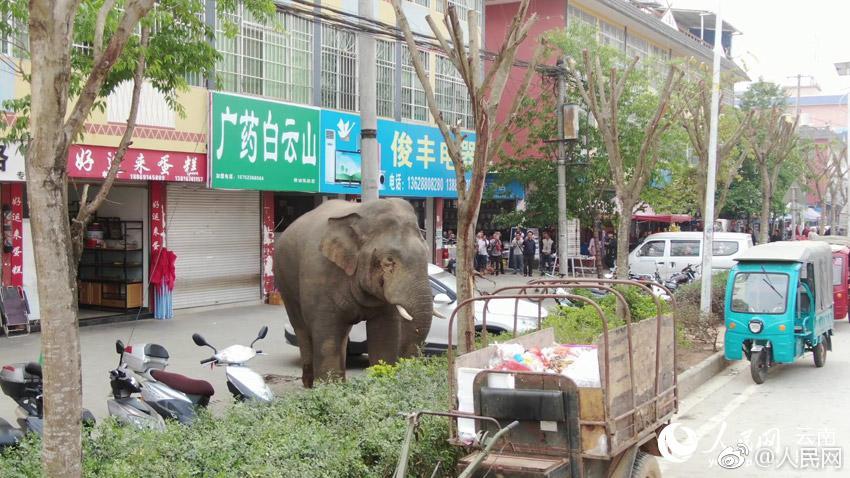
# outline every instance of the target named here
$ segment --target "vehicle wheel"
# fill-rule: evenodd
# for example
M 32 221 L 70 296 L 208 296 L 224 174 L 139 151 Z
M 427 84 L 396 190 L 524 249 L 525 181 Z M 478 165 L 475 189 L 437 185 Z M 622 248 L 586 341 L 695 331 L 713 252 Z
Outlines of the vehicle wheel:
M 819 368 L 824 366 L 826 359 L 827 350 L 826 345 L 826 338 L 822 337 L 820 341 L 813 351 L 814 360 L 815 366 Z
M 635 460 L 630 477 L 631 478 L 661 478 L 661 471 L 655 456 L 654 456 L 642 451 L 638 451 Z
M 766 380 L 768 372 L 768 353 L 766 349 L 751 353 L 751 365 L 751 374 L 753 381 L 757 384 L 762 384 Z

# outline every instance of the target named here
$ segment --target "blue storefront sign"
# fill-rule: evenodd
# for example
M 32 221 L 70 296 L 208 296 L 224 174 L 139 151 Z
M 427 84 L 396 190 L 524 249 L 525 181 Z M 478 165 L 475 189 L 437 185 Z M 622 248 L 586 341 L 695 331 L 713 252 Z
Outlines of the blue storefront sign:
M 491 173 L 486 176 L 485 183 L 485 198 L 490 199 L 502 200 L 523 199 L 525 198 L 525 191 L 523 185 L 516 181 L 512 181 L 503 185 L 496 185 L 496 174 Z
M 378 120 L 378 138 L 382 181 L 380 187 L 380 196 L 457 198 L 455 170 L 448 154 L 446 145 L 438 128 L 429 126 L 403 123 L 387 120 Z M 322 159 L 320 191 L 329 193 L 360 194 L 361 159 L 360 154 L 360 120 L 358 115 L 326 110 L 321 111 Z M 472 164 L 475 145 L 475 135 L 469 132 L 462 143 L 462 154 L 465 164 Z

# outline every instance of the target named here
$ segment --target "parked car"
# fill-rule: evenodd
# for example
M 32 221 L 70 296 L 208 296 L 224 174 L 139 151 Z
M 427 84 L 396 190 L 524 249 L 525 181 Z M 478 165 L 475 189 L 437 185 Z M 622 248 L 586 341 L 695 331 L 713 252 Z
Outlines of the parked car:
M 631 273 L 641 275 L 654 275 L 657 271 L 662 280 L 667 280 L 674 274 L 680 271 L 688 265 L 696 266 L 702 264 L 702 248 L 703 232 L 668 232 L 649 235 L 629 254 L 629 265 Z M 751 234 L 741 233 L 715 232 L 713 242 L 712 269 L 731 269 L 735 264 L 735 259 L 748 249 L 753 247 Z
M 537 303 L 522 299 L 517 301 L 513 299 L 495 299 L 488 302 L 487 310 L 487 330 L 491 333 L 509 332 L 513 330 L 514 317 L 516 305 L 517 331 L 524 332 L 535 330 L 538 325 L 538 311 L 544 318 L 547 314 L 546 307 L 539 308 Z M 428 270 L 435 310 L 447 318 L 451 316 L 457 306 L 456 279 L 454 275 L 435 265 L 429 263 Z M 433 318 L 424 349 L 425 353 L 438 353 L 446 351 L 448 342 L 448 319 Z M 349 336 L 348 349 L 349 356 L 367 353 L 366 323 L 361 321 L 353 327 Z M 482 326 L 484 306 L 483 301 L 475 301 L 476 328 L 480 330 Z M 287 323 L 285 327 L 285 335 L 287 343 L 297 346 L 297 338 L 291 325 Z M 457 343 L 456 336 L 452 343 Z

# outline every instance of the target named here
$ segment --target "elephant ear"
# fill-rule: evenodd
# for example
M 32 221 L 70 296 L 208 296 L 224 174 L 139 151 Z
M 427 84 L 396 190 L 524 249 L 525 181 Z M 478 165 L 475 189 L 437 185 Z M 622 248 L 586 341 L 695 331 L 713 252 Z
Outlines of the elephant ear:
M 345 271 L 348 276 L 352 276 L 357 268 L 358 253 L 362 243 L 360 235 L 357 230 L 357 223 L 362 217 L 356 213 L 351 213 L 343 216 L 329 218 L 326 233 L 320 243 L 320 250 L 326 258 Z

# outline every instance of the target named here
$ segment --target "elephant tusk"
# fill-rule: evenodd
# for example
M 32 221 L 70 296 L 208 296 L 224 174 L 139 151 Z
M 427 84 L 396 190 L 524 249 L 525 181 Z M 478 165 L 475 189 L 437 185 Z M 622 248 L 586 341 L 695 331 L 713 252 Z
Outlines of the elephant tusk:
M 446 317 L 442 314 L 436 310 L 433 310 L 432 315 L 435 317 L 442 319 L 446 319 Z
M 407 312 L 405 308 L 400 305 L 396 305 L 397 309 L 399 313 L 405 320 L 412 321 L 413 317 Z

